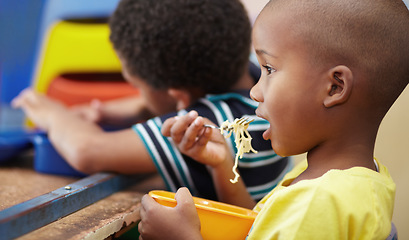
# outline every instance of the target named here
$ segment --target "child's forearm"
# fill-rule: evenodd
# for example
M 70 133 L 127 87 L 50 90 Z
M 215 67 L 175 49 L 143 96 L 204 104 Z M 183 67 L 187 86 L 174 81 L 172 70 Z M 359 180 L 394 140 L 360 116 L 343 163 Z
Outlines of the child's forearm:
M 102 129 L 96 124 L 84 120 L 73 114 L 67 114 L 53 117 L 52 123 L 48 131 L 50 140 L 58 151 L 73 168 L 85 173 L 90 174 L 102 171 L 107 171 L 125 174 L 146 173 L 156 172 L 156 168 L 151 158 L 142 141 L 136 133 L 130 128 L 118 131 L 107 132 Z
M 30 89 L 26 89 L 19 94 L 12 102 L 12 107 L 23 109 L 28 118 L 35 124 L 37 128 L 41 129 L 48 133 L 48 137 L 55 148 L 60 154 L 71 166 L 80 171 L 89 174 L 101 171 L 110 171 L 122 173 L 138 173 L 155 172 L 155 167 L 141 139 L 130 128 L 119 131 L 110 132 L 106 132 L 93 122 L 88 121 L 82 118 L 77 114 L 70 111 L 62 104 Z
M 152 114 L 148 110 L 144 98 L 137 96 L 130 96 L 101 103 L 101 110 L 103 118 L 103 121 L 113 122 L 122 121 L 130 121 L 134 123 L 137 121 L 144 121 L 152 117 Z
M 48 131 L 50 140 L 59 153 L 62 155 L 71 166 L 80 171 L 89 174 L 104 171 L 116 172 L 124 174 L 147 173 L 156 172 L 156 169 L 142 141 L 137 134 L 134 133 L 132 129 L 125 129 L 120 131 L 106 132 L 97 125 L 82 119 L 72 114 L 68 114 L 65 116 L 55 116 L 51 125 Z
M 255 206 L 255 201 L 251 197 L 247 190 L 245 185 L 241 178 L 234 184 L 229 181 L 235 177 L 232 171 L 233 165 L 233 160 L 225 160 L 224 163 L 216 167 L 211 169 L 212 176 L 215 186 L 219 200 L 223 202 L 251 209 Z
M 93 173 L 100 169 L 93 169 L 100 166 L 90 162 L 93 157 L 88 157 L 90 153 L 98 149 L 94 142 L 99 139 L 98 136 L 103 134 L 103 130 L 96 124 L 83 120 L 76 116 L 67 112 L 67 113 L 54 114 L 50 119 L 50 124 L 48 130 L 48 136 L 53 145 L 63 158 L 68 161 L 68 163 L 78 170 L 88 173 Z

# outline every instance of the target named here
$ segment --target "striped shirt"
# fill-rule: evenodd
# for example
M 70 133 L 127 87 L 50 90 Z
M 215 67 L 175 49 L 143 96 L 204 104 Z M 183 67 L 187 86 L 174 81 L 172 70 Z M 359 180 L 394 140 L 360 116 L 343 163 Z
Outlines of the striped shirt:
M 164 180 L 169 191 L 175 192 L 178 188 L 183 186 L 189 188 L 193 195 L 204 198 L 218 200 L 211 175 L 208 167 L 195 161 L 189 157 L 181 153 L 174 144 L 171 138 L 165 137 L 161 134 L 161 128 L 162 124 L 167 118 L 179 115 L 183 115 L 192 110 L 196 110 L 200 115 L 209 119 L 220 126 L 225 121 L 233 122 L 235 118 L 248 117 L 255 120 L 249 125 L 248 130 L 253 139 L 252 146 L 259 153 L 245 153 L 242 158 L 239 158 L 238 171 L 253 199 L 257 201 L 271 191 L 283 177 L 293 166 L 291 158 L 283 157 L 278 156 L 272 149 L 269 141 L 265 141 L 262 137 L 262 133 L 270 126 L 266 120 L 259 118 L 255 114 L 258 103 L 249 98 L 249 90 L 216 95 L 208 95 L 197 102 L 188 109 L 151 119 L 146 122 L 134 125 L 133 128 L 143 141 L 158 171 Z M 234 133 L 226 139 L 231 151 L 233 159 L 237 151 L 234 141 Z

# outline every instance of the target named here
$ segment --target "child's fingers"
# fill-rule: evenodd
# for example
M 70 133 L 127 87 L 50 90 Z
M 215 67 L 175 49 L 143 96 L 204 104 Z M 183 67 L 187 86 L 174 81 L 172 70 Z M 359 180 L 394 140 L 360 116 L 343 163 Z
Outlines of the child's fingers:
M 161 131 L 162 134 L 167 137 L 170 137 L 170 132 L 171 128 L 175 122 L 176 122 L 179 117 L 171 117 L 173 118 L 169 118 L 162 124 Z
M 32 91 L 29 89 L 23 89 L 19 94 L 19 95 L 14 98 L 11 103 L 12 107 L 16 108 L 20 108 L 27 104 L 32 97 L 33 99 L 33 97 L 29 95 L 33 95 Z
M 22 105 L 22 100 L 19 96 L 15 98 L 11 101 L 11 106 L 14 108 L 20 108 Z
M 214 129 L 206 128 L 204 128 L 203 132 L 199 137 L 197 140 L 197 143 L 196 143 L 198 147 L 202 147 L 206 146 L 206 145 L 209 141 L 212 135 L 212 131 L 214 131 Z
M 146 194 L 142 197 L 141 204 L 141 211 L 140 209 L 141 218 L 142 218 L 146 217 L 146 213 L 150 211 L 154 208 L 158 206 L 159 205 L 152 197 L 147 194 Z
M 187 129 L 181 142 L 180 143 L 180 147 L 181 147 L 187 150 L 194 146 L 196 143 L 198 138 L 203 134 L 204 130 L 205 130 L 203 126 L 204 124 L 203 118 L 201 117 L 197 117 L 193 122 Z
M 198 113 L 195 111 L 190 111 L 189 113 L 184 116 L 179 116 L 177 120 L 173 125 L 170 130 L 170 135 L 175 143 L 179 144 L 182 140 L 184 136 L 187 129 L 192 122 L 198 117 Z
M 92 99 L 90 103 L 90 107 L 97 110 L 101 110 L 102 106 L 102 102 L 98 99 Z
M 155 210 L 160 206 L 152 197 L 147 194 L 145 194 L 142 199 L 141 202 L 140 214 L 141 220 L 138 225 L 138 231 L 142 234 L 140 235 L 145 235 L 145 233 L 149 232 L 149 219 L 153 217 L 148 215 L 150 215 L 155 214 Z

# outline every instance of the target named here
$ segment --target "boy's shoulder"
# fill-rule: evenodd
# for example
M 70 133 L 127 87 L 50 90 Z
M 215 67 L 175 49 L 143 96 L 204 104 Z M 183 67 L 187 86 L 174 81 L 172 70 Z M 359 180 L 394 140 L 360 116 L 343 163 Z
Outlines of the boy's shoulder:
M 322 201 L 330 201 L 338 205 L 344 205 L 344 209 L 350 209 L 352 212 L 359 208 L 363 210 L 363 206 L 367 206 L 374 204 L 374 209 L 376 204 L 389 205 L 393 205 L 393 197 L 395 193 L 396 186 L 386 167 L 378 162 L 379 172 L 374 171 L 363 167 L 355 167 L 343 170 L 333 169 L 321 176 L 315 179 L 301 181 L 291 186 L 296 193 L 310 196 L 311 201 L 317 202 Z
M 312 181 L 312 185 L 316 187 L 321 192 L 325 192 L 332 196 L 336 196 L 337 199 L 341 199 L 343 201 L 353 201 L 355 200 L 362 203 L 364 198 L 370 200 L 370 198 L 376 195 L 391 195 L 395 193 L 395 184 L 386 167 L 378 162 L 376 163 L 379 167 L 379 173 L 370 169 L 362 167 L 355 167 L 343 170 L 333 169 L 329 171 L 319 178 L 315 180 L 317 182 Z
M 357 167 L 345 170 L 331 170 L 322 176 L 318 178 L 310 180 L 304 180 L 290 186 L 277 188 L 265 201 L 259 214 L 263 221 L 259 224 L 269 224 L 269 222 L 281 222 L 289 226 L 298 226 L 297 234 L 302 234 L 302 236 L 306 236 L 312 232 L 309 226 L 320 226 L 323 228 L 315 229 L 318 235 L 315 235 L 316 239 L 320 239 L 320 235 L 328 237 L 334 234 L 339 237 L 344 234 L 352 234 L 354 239 L 358 239 L 361 233 L 365 232 L 366 237 L 373 236 L 388 236 L 390 229 L 391 219 L 393 211 L 393 204 L 395 192 L 395 185 L 389 174 L 384 166 L 380 166 L 380 173 L 361 167 Z M 294 229 L 276 229 L 281 234 L 288 230 L 290 235 Z

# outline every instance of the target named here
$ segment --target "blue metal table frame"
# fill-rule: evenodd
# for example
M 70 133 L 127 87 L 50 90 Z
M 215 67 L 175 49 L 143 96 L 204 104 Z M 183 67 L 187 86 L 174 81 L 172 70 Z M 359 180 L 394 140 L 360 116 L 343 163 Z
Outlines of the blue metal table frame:
M 23 235 L 39 228 L 57 220 L 83 208 L 114 193 L 132 185 L 147 177 L 147 175 L 142 175 L 130 176 L 107 173 L 99 173 L 84 178 L 71 184 L 48 193 L 0 211 L 0 239 L 12 239 Z

